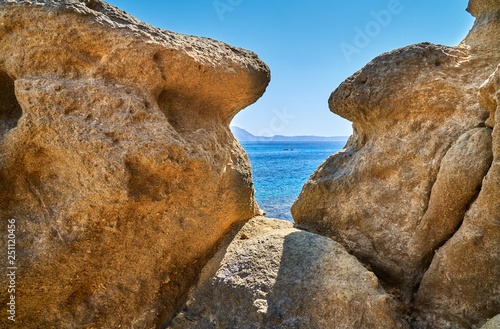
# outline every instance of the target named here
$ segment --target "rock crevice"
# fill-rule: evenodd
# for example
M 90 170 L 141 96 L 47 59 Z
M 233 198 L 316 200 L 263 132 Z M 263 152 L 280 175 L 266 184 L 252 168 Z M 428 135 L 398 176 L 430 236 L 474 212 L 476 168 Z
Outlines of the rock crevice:
M 500 312 L 500 140 L 500 104 L 500 2 L 496 0 L 470 0 L 468 10 L 477 18 L 473 29 L 458 47 L 420 43 L 380 55 L 340 85 L 328 99 L 331 111 L 353 122 L 354 133 L 343 150 L 327 159 L 308 180 L 291 211 L 300 227 L 288 222 L 263 218 L 255 200 L 249 159 L 228 128 L 231 118 L 262 95 L 270 79 L 269 69 L 254 53 L 205 38 L 182 35 L 155 28 L 100 0 L 9 0 L 0 2 L 0 217 L 4 233 L 9 219 L 16 219 L 17 291 L 23 298 L 17 309 L 17 327 L 58 328 L 271 328 L 474 328 L 495 326 Z M 7 250 L 7 241 L 2 238 L 0 249 Z

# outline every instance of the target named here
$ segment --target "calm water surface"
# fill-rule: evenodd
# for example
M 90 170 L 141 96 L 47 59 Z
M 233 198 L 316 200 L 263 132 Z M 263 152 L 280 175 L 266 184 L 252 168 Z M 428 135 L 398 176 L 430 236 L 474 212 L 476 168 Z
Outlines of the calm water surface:
M 247 152 L 251 162 L 253 174 L 253 178 L 257 201 L 268 217 L 284 219 L 293 221 L 290 211 L 291 206 L 300 193 L 303 186 L 315 169 L 331 155 L 344 147 L 345 141 L 338 142 L 240 142 Z

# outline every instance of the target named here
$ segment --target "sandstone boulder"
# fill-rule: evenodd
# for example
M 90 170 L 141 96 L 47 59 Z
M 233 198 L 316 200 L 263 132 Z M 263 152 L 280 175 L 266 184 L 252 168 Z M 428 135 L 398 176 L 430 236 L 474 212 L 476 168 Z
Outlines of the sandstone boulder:
M 209 39 L 177 34 L 152 27 L 101 1 L 6 0 L 0 2 L 0 205 L 1 232 L 7 232 L 7 219 L 15 219 L 18 306 L 15 325 L 21 328 L 150 328 L 163 326 L 180 306 L 188 290 L 222 238 L 232 227 L 261 213 L 254 199 L 250 164 L 244 151 L 229 131 L 229 123 L 236 113 L 259 98 L 269 82 L 269 69 L 254 53 Z M 7 240 L 3 234 L 0 249 L 7 250 Z M 3 315 L 9 296 L 2 294 Z M 2 315 L 0 325 L 5 328 L 8 320 Z M 6 292 L 4 279 L 1 289 Z
M 403 301 L 410 303 L 422 277 L 434 256 L 434 252 L 457 232 L 471 203 L 476 199 L 492 162 L 491 129 L 484 124 L 490 113 L 479 105 L 477 94 L 481 85 L 495 69 L 500 60 L 498 36 L 500 31 L 497 12 L 500 6 L 496 1 L 472 1 L 470 11 L 477 16 L 475 25 L 465 40 L 457 48 L 425 43 L 413 45 L 381 55 L 345 81 L 332 94 L 329 101 L 331 111 L 353 122 L 354 133 L 343 150 L 327 159 L 310 178 L 291 210 L 296 222 L 315 232 L 331 237 L 340 242 L 362 261 L 370 265 L 379 278 L 389 287 L 400 290 Z
M 478 197 L 467 212 L 463 223 L 458 231 L 436 254 L 429 269 L 423 277 L 416 299 L 416 305 L 422 328 L 478 328 L 488 319 L 500 313 L 500 126 L 495 125 L 493 131 L 493 164 L 484 180 Z M 491 112 L 491 116 L 496 118 L 492 122 L 500 122 L 500 111 L 497 106 L 500 102 L 500 68 L 492 75 L 481 88 L 481 104 Z
M 288 328 L 409 328 L 395 300 L 383 290 L 374 274 L 365 268 L 339 244 L 328 238 L 297 229 L 289 222 L 261 217 L 252 219 L 236 235 L 233 241 L 217 253 L 204 270 L 200 281 L 191 294 L 184 308 L 173 321 L 169 328 L 174 329 L 236 328 L 240 329 L 261 328 L 275 329 Z

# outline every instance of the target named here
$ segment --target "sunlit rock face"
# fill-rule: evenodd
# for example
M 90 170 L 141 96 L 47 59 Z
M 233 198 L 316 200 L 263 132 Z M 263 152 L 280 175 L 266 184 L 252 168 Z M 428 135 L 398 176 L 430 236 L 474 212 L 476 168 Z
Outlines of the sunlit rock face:
M 19 1 L 0 2 L 0 214 L 2 232 L 7 232 L 7 219 L 15 219 L 18 306 L 15 325 L 21 328 L 149 328 L 166 323 L 176 310 L 220 240 L 231 227 L 261 213 L 254 199 L 250 164 L 245 153 L 228 129 L 232 116 L 262 96 L 269 81 L 269 69 L 254 53 L 209 39 L 177 34 L 152 27 L 101 1 Z M 2 238 L 0 248 L 7 251 L 7 239 Z M 2 315 L 0 322 L 4 327 L 9 321 Z
M 345 81 L 330 95 L 329 106 L 333 112 L 353 122 L 354 133 L 343 150 L 327 159 L 310 178 L 292 208 L 292 213 L 296 222 L 312 231 L 335 239 L 373 270 L 388 289 L 393 289 L 407 305 L 418 310 L 412 315 L 417 328 L 468 328 L 481 325 L 500 311 L 500 263 L 499 208 L 500 192 L 497 181 L 498 135 L 495 129 L 496 81 L 492 76 L 482 90 L 481 103 L 478 98 L 480 87 L 495 70 L 499 61 L 500 1 L 470 1 L 469 10 L 477 19 L 473 28 L 460 46 L 452 47 L 424 43 L 413 45 L 381 55 Z
M 484 180 L 477 199 L 473 202 L 465 215 L 463 222 L 459 230 L 437 252 L 430 267 L 424 276 L 416 297 L 416 302 L 419 318 L 425 328 L 438 328 L 452 325 L 456 328 L 462 328 L 479 327 L 488 319 L 500 313 L 500 152 L 500 127 L 494 123 L 500 121 L 500 111 L 498 110 L 500 85 L 500 72 L 498 68 L 481 88 L 480 95 L 481 105 L 490 110 L 490 118 L 495 120 L 488 120 L 488 125 L 493 124 L 492 138 L 493 162 Z

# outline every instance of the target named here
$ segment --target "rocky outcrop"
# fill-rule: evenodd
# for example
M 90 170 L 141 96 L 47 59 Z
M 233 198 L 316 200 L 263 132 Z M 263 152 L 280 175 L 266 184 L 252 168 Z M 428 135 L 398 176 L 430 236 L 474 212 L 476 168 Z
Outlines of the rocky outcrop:
M 494 316 L 500 312 L 500 131 L 500 127 L 496 124 L 493 129 L 493 163 L 485 178 L 479 195 L 466 214 L 463 224 L 458 231 L 437 253 L 429 269 L 423 278 L 416 299 L 416 304 L 421 322 L 425 324 L 424 328 L 434 328 L 447 327 L 452 322 L 455 328 L 468 328 L 472 326 L 479 327 L 489 318 Z M 481 104 L 491 112 L 489 123 L 500 122 L 500 111 L 498 110 L 500 85 L 500 72 L 498 68 L 481 89 Z
M 465 50 L 427 44 L 419 44 L 385 54 L 377 58 L 341 85 L 331 96 L 330 105 L 332 111 L 354 122 L 355 133 L 350 139 L 344 150 L 329 158 L 310 178 L 292 209 L 295 220 L 300 224 L 340 241 L 360 258 L 369 263 L 384 280 L 399 288 L 415 286 L 435 249 L 454 233 L 459 226 L 469 202 L 474 198 L 491 161 L 491 148 L 483 144 L 491 142 L 490 131 L 486 128 L 479 128 L 487 117 L 487 112 L 479 107 L 476 94 L 480 85 L 491 71 L 491 67 L 474 69 L 472 62 L 480 61 L 466 54 Z M 467 172 L 474 168 L 463 190 L 456 190 L 455 185 L 463 183 L 461 173 Z M 473 68 L 470 75 L 464 76 L 461 72 Z M 449 199 L 448 194 L 456 194 L 455 199 Z
M 149 328 L 167 323 L 220 241 L 231 227 L 261 213 L 254 199 L 250 165 L 244 151 L 229 131 L 229 123 L 236 113 L 259 98 L 269 82 L 269 69 L 254 53 L 209 39 L 182 35 L 154 28 L 101 1 L 20 1 L 7 0 L 0 3 L 0 212 L 2 232 L 7 232 L 7 219 L 15 219 L 18 306 L 15 325 L 21 328 L 116 328 L 120 327 Z M 0 249 L 7 250 L 7 240 L 2 237 Z M 6 327 L 6 316 L 1 316 L 0 323 Z M 4 313 L 8 296 L 2 299 Z
M 410 46 L 381 55 L 345 81 L 331 95 L 329 105 L 333 112 L 353 122 L 354 133 L 343 150 L 327 159 L 310 178 L 292 208 L 292 213 L 296 222 L 314 232 L 331 237 L 342 244 L 353 254 L 373 269 L 385 287 L 400 293 L 401 300 L 416 311 L 413 324 L 417 328 L 461 328 L 480 327 L 488 319 L 500 312 L 499 273 L 500 262 L 499 209 L 497 131 L 493 129 L 496 86 L 492 86 L 493 76 L 483 89 L 488 91 L 480 105 L 478 98 L 479 88 L 495 69 L 500 60 L 498 39 L 500 2 L 476 0 L 469 3 L 469 11 L 478 19 L 467 37 L 457 48 L 425 43 Z
M 174 329 L 236 328 L 240 329 L 251 328 L 391 328 L 409 328 L 407 322 L 403 319 L 397 302 L 383 290 L 374 274 L 365 268 L 339 244 L 330 239 L 294 228 L 292 223 L 284 221 L 265 218 L 254 218 L 239 231 L 233 241 L 220 250 L 205 268 L 197 287 L 193 290 L 184 308 L 173 321 L 169 328 Z
M 16 323 L 1 316 L 0 325 L 24 328 L 272 328 L 410 328 L 489 328 L 497 326 L 500 307 L 500 138 L 499 122 L 500 68 L 492 74 L 499 62 L 500 4 L 497 0 L 471 0 L 468 9 L 478 19 L 468 36 L 457 48 L 421 43 L 381 55 L 334 90 L 329 102 L 332 111 L 354 122 L 354 132 L 345 149 L 329 158 L 311 177 L 291 210 L 300 227 L 283 221 L 254 217 L 262 213 L 255 201 L 248 158 L 227 127 L 235 114 L 261 97 L 269 81 L 269 68 L 253 53 L 209 39 L 180 35 L 152 27 L 100 0 L 9 0 L 0 2 L 0 229 L 15 236 L 15 269 Z M 3 237 L 0 248 L 7 251 L 9 242 Z M 5 308 L 11 295 L 2 295 Z

